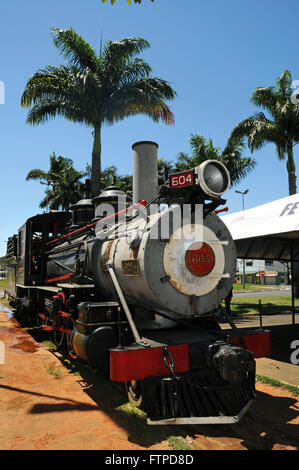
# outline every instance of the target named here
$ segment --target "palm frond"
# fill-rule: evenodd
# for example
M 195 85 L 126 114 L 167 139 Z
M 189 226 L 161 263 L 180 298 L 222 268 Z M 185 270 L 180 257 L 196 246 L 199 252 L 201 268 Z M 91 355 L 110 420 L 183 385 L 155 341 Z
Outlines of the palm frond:
M 249 157 L 244 157 L 243 153 L 245 144 L 244 143 L 244 137 L 237 136 L 233 136 L 229 138 L 225 148 L 222 152 L 219 147 L 214 147 L 212 139 L 207 140 L 205 137 L 199 134 L 191 134 L 191 137 L 189 141 L 192 152 L 191 156 L 182 152 L 177 155 L 175 166 L 175 171 L 179 171 L 193 168 L 208 160 L 213 159 L 220 160 L 227 168 L 230 174 L 232 186 L 238 183 L 255 168 L 256 163 L 254 159 Z
M 54 152 L 50 157 L 50 167 L 48 172 L 38 169 L 31 170 L 28 174 L 26 180 L 35 179 L 45 180 L 48 184 L 45 197 L 41 201 L 40 205 L 41 209 L 49 206 L 52 209 L 57 209 L 60 207 L 64 210 L 69 210 L 70 206 L 79 200 L 84 195 L 84 186 L 81 179 L 87 175 L 87 171 L 78 171 L 74 168 L 72 159 L 61 156 L 56 157 Z
M 108 68 L 115 67 L 125 63 L 130 59 L 141 52 L 145 49 L 150 47 L 150 43 L 143 38 L 126 38 L 119 41 L 107 41 L 104 47 L 102 54 L 102 59 L 105 63 L 105 67 Z
M 145 114 L 157 122 L 161 119 L 167 124 L 174 124 L 174 116 L 170 109 L 165 102 L 165 99 L 169 100 L 174 98 L 176 94 L 166 81 L 155 77 L 150 77 L 130 83 L 120 88 L 107 100 L 106 105 L 105 121 L 109 124 L 122 120 L 125 117 L 141 114 Z
M 266 88 L 260 87 L 254 90 L 250 102 L 270 112 L 270 114 L 274 116 L 275 113 L 276 103 L 275 88 L 271 86 Z
M 98 66 L 98 61 L 96 53 L 93 47 L 83 38 L 71 27 L 67 30 L 63 30 L 56 28 L 52 28 L 53 38 L 54 45 L 58 48 L 63 57 L 69 61 L 72 64 L 82 69 L 89 68 L 94 71 L 96 71 Z
M 27 83 L 21 98 L 21 105 L 24 107 L 28 107 L 42 103 L 44 99 L 53 98 L 63 100 L 72 88 L 76 74 L 74 68 L 63 66 L 56 67 L 48 66 L 43 69 L 41 69 L 30 78 Z
M 241 180 L 247 176 L 256 166 L 256 160 L 250 157 L 245 157 L 243 154 L 245 146 L 245 139 L 241 137 L 233 137 L 228 140 L 227 144 L 222 153 L 221 158 L 222 163 L 224 163 L 228 170 L 230 174 L 231 182 L 232 186 L 239 184 Z
M 28 173 L 26 177 L 26 181 L 33 180 L 38 180 L 36 179 L 43 180 L 47 180 L 48 174 L 47 172 L 40 169 L 33 169 Z

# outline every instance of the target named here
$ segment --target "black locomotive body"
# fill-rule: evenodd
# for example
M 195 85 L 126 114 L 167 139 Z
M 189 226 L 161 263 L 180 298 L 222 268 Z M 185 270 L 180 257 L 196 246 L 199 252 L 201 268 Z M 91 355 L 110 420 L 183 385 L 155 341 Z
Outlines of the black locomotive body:
M 129 400 L 146 411 L 149 424 L 214 423 L 232 423 L 238 421 L 248 407 L 255 394 L 255 364 L 253 353 L 232 343 L 227 332 L 222 331 L 212 314 L 231 290 L 235 273 L 236 255 L 233 241 L 226 227 L 214 211 L 223 201 L 220 197 L 229 185 L 229 176 L 221 163 L 212 161 L 197 173 L 201 178 L 184 188 L 162 187 L 157 202 L 175 203 L 175 210 L 161 211 L 160 207 L 142 201 L 132 206 L 119 189 L 112 187 L 93 200 L 83 200 L 74 205 L 72 213 L 52 212 L 29 218 L 17 235 L 9 238 L 7 251 L 8 279 L 6 294 L 16 306 L 17 316 L 22 322 L 37 322 L 44 329 L 51 330 L 58 345 L 67 347 L 70 355 L 86 360 L 93 368 L 109 380 L 124 384 Z M 187 201 L 191 217 L 187 221 L 182 217 L 176 225 L 168 223 L 182 213 L 182 207 Z M 200 204 L 202 218 L 197 221 L 195 207 Z M 199 238 L 191 239 L 189 234 L 199 228 Z M 163 226 L 168 228 L 167 236 L 163 232 Z M 108 214 L 111 207 L 117 211 Z

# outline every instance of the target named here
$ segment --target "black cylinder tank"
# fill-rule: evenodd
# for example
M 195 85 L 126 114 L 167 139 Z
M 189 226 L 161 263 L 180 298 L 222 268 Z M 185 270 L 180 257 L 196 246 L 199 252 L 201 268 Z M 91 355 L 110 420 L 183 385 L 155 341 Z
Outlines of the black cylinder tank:
M 89 334 L 80 333 L 77 329 L 74 329 L 71 338 L 71 346 L 74 353 L 80 358 L 88 362 L 92 368 L 106 375 L 109 370 L 109 348 L 117 346 L 117 337 L 116 330 L 109 326 L 105 325 L 97 328 Z
M 72 224 L 73 228 L 83 226 L 88 224 L 94 217 L 95 211 L 94 206 L 91 199 L 82 199 L 72 206 Z
M 108 216 L 116 213 L 127 208 L 131 205 L 131 198 L 126 195 L 118 186 L 109 186 L 98 196 L 92 199 L 95 206 L 95 220 L 100 219 L 108 215 Z

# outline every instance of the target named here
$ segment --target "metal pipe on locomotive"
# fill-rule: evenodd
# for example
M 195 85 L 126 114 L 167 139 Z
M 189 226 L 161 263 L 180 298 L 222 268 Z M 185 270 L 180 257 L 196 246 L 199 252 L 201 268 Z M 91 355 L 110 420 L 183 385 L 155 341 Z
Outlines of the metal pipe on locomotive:
M 217 423 L 232 423 L 238 421 L 247 409 L 255 394 L 255 362 L 252 352 L 233 344 L 227 334 L 221 330 L 213 314 L 231 290 L 236 270 L 236 252 L 233 240 L 226 226 L 217 215 L 217 208 L 225 203 L 222 196 L 230 185 L 229 173 L 220 161 L 210 160 L 189 171 L 171 175 L 157 190 L 157 145 L 148 141 L 133 145 L 135 173 L 134 177 L 135 199 L 133 204 L 118 187 L 108 187 L 97 198 L 81 200 L 72 207 L 72 222 L 68 221 L 69 214 L 54 212 L 30 218 L 17 237 L 9 240 L 11 253 L 15 242 L 17 259 L 9 257 L 10 280 L 6 293 L 15 301 L 19 317 L 24 321 L 30 318 L 42 320 L 43 328 L 52 330 L 57 345 L 66 345 L 71 356 L 86 360 L 92 367 L 111 381 L 123 384 L 130 401 L 146 411 L 148 424 Z M 147 192 L 148 202 L 139 199 L 143 191 Z M 162 210 L 162 203 L 169 209 Z

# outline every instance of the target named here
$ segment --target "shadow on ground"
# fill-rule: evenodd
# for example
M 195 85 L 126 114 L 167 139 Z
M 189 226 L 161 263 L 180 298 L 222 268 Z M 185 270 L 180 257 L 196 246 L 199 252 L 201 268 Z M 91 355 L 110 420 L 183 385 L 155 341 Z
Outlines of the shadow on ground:
M 257 392 L 257 396 L 249 411 L 243 418 L 240 423 L 229 425 L 216 425 L 198 426 L 194 432 L 195 436 L 204 436 L 205 438 L 234 439 L 240 440 L 241 445 L 244 449 L 251 450 L 272 450 L 275 445 L 277 450 L 280 446 L 289 446 L 298 451 L 299 446 L 298 439 L 298 425 L 290 423 L 291 421 L 298 417 L 298 401 L 294 398 L 280 397 L 276 397 L 263 392 Z
M 242 448 L 250 450 L 269 450 L 278 445 L 298 448 L 298 425 L 290 424 L 298 415 L 298 401 L 294 398 L 276 397 L 263 392 L 258 392 L 250 410 L 240 423 L 231 425 L 179 426 L 147 426 L 145 414 L 129 404 L 123 389 L 108 382 L 98 375 L 84 362 L 80 360 L 73 360 L 61 351 L 49 349 L 52 354 L 72 373 L 78 375 L 78 383 L 99 409 L 104 412 L 128 433 L 129 441 L 145 448 L 166 440 L 171 436 L 192 439 L 192 447 L 200 449 L 202 439 L 217 439 L 240 440 Z M 59 405 L 53 405 L 52 411 L 86 410 L 86 405 L 74 404 L 70 402 Z M 38 406 L 31 412 L 40 413 L 51 411 L 48 407 Z M 287 337 L 289 328 L 284 328 Z M 89 409 L 94 410 L 93 405 Z
M 192 448 L 199 449 L 216 449 L 218 438 L 222 445 L 227 439 L 231 441 L 231 445 L 250 450 L 269 450 L 276 446 L 289 446 L 298 450 L 298 426 L 291 423 L 298 415 L 298 401 L 294 398 L 279 396 L 273 396 L 264 392 L 258 392 L 257 397 L 248 413 L 243 418 L 241 422 L 233 425 L 177 426 L 147 426 L 145 414 L 128 404 L 126 395 L 120 387 L 114 386 L 95 373 L 86 363 L 80 360 L 73 360 L 63 351 L 49 347 L 49 351 L 68 371 L 76 376 L 78 384 L 94 403 L 90 405 L 73 401 L 71 397 L 58 398 L 49 395 L 49 398 L 56 398 L 58 403 L 46 405 L 38 404 L 32 408 L 31 413 L 43 413 L 77 411 L 85 411 L 98 409 L 105 413 L 127 432 L 129 441 L 142 447 L 147 448 L 166 440 L 171 436 L 176 436 L 180 438 L 191 438 Z M 33 328 L 27 330 L 38 344 L 49 339 L 49 333 Z M 19 389 L 19 393 L 35 393 L 30 391 Z M 281 334 L 277 329 L 277 340 Z M 285 327 L 285 336 L 289 338 Z

